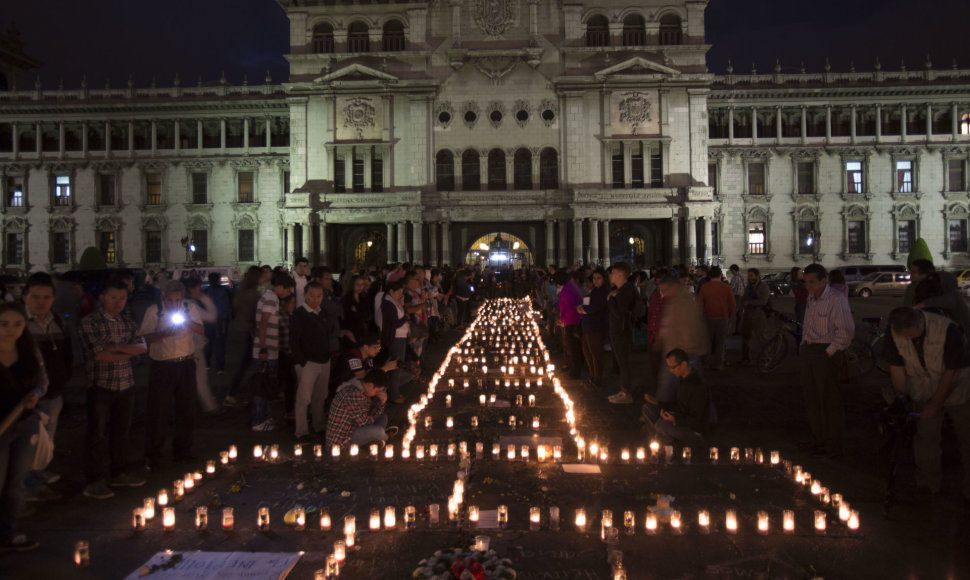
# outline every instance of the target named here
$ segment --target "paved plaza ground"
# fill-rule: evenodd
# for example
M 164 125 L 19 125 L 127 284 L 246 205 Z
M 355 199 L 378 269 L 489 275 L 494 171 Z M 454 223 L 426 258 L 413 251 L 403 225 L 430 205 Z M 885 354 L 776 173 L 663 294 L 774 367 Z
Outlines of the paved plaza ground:
M 450 410 L 439 393 L 425 412 L 434 420 L 430 432 L 419 426 L 417 443 L 458 441 L 483 442 L 488 456 L 493 442 L 502 442 L 502 459 L 472 460 L 465 503 L 481 506 L 483 519 L 500 505 L 509 505 L 509 528 L 482 530 L 428 525 L 427 504 L 441 503 L 442 519 L 459 464 L 448 461 L 291 461 L 294 439 L 290 431 L 254 433 L 249 430 L 248 409 L 233 409 L 218 417 L 200 418 L 194 453 L 201 459 L 218 457 L 218 452 L 236 443 L 242 457 L 177 505 L 177 529 L 165 532 L 157 519 L 143 532 L 131 531 L 132 509 L 186 472 L 204 467 L 166 464 L 142 488 L 120 488 L 113 499 L 102 501 L 82 497 L 81 456 L 85 423 L 81 380 L 73 382 L 57 437 L 58 450 L 50 469 L 65 476 L 55 487 L 65 498 L 36 506 L 38 513 L 22 521 L 23 531 L 42 542 L 38 551 L 0 556 L 0 578 L 124 578 L 160 550 L 306 552 L 289 577 L 311 579 L 338 538 L 344 514 L 357 515 L 358 547 L 350 552 L 341 579 L 408 579 L 419 561 L 441 548 L 470 543 L 477 532 L 490 536 L 492 549 L 511 559 L 520 579 L 610 579 L 606 544 L 599 539 L 599 512 L 611 508 L 618 528 L 625 510 L 635 511 L 636 534 L 620 534 L 618 545 L 631 578 L 970 578 L 970 520 L 957 490 L 960 474 L 956 445 L 946 445 L 944 494 L 933 498 L 918 498 L 913 490 L 911 453 L 901 453 L 898 503 L 886 514 L 887 437 L 879 431 L 882 388 L 888 377 L 876 371 L 844 388 L 847 423 L 846 456 L 835 461 L 799 453 L 794 442 L 807 432 L 794 360 L 769 376 L 759 375 L 750 367 L 731 367 L 709 377 L 720 420 L 709 439 L 722 452 L 719 465 L 710 465 L 707 447 L 694 447 L 690 465 L 677 456 L 671 463 L 622 464 L 619 450 L 647 444 L 638 421 L 638 406 L 608 405 L 604 393 L 587 392 L 577 381 L 564 380 L 563 385 L 576 404 L 577 426 L 589 439 L 608 445 L 613 460 L 595 475 L 566 474 L 559 464 L 505 460 L 505 444 L 532 437 L 528 423 L 511 432 L 505 418 L 510 409 L 479 408 L 476 389 L 456 390 Z M 813 513 L 821 505 L 779 467 L 728 462 L 729 448 L 773 450 L 802 467 L 860 511 L 861 533 L 852 536 L 829 508 L 827 535 L 813 533 Z M 539 415 L 542 437 L 562 437 L 570 450 L 561 400 L 547 389 L 538 392 L 536 409 L 518 412 L 520 423 Z M 672 507 L 684 514 L 684 532 L 676 536 L 665 522 L 655 536 L 644 532 L 644 517 L 660 493 L 675 496 Z M 399 522 L 408 503 L 417 506 L 417 529 L 369 532 L 369 510 L 395 505 Z M 296 531 L 282 522 L 285 511 L 296 504 L 330 509 L 335 530 L 321 533 L 313 518 L 307 531 Z M 233 505 L 236 529 L 224 533 L 213 508 L 209 532 L 194 531 L 190 514 L 193 505 Z M 131 441 L 133 458 L 141 455 L 147 362 L 138 367 L 136 414 Z M 894 305 L 889 299 L 851 300 L 857 319 L 884 314 Z M 429 349 L 425 366 L 435 370 L 460 335 L 454 330 Z M 272 465 L 251 460 L 252 445 L 278 443 L 284 459 Z M 77 539 L 90 542 L 90 567 L 76 570 L 71 556 Z M 788 508 L 796 513 L 796 534 L 781 534 L 781 513 Z M 260 505 L 270 507 L 272 522 L 268 532 L 256 529 L 256 512 Z M 636 353 L 636 378 L 649 389 L 647 355 Z M 724 511 L 737 510 L 740 531 L 733 535 L 724 530 Z M 711 510 L 712 530 L 704 534 L 695 522 L 697 509 Z M 755 513 L 767 510 L 772 528 L 768 535 L 758 535 Z M 529 531 L 529 506 L 543 507 L 541 530 Z M 585 508 L 591 525 L 582 533 L 573 525 L 575 508 Z M 548 506 L 561 508 L 561 531 L 548 530 Z M 391 407 L 391 424 L 406 425 L 404 407 Z M 405 392 L 412 401 L 425 391 L 425 384 L 411 383 Z M 476 431 L 466 429 L 472 413 L 480 416 L 482 427 Z M 443 428 L 446 415 L 455 416 L 455 431 Z M 791 311 L 790 300 L 779 298 L 775 307 Z M 229 373 L 211 376 L 218 388 Z M 732 341 L 732 359 L 739 345 Z

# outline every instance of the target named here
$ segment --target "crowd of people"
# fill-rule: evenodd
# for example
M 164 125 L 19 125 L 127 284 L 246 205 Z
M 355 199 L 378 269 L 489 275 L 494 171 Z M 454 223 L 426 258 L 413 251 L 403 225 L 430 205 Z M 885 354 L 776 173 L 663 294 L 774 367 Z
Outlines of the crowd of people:
M 131 302 L 132 277 L 124 272 L 106 281 L 82 318 L 77 289 L 43 272 L 29 276 L 20 301 L 0 302 L 0 419 L 0 487 L 0 550 L 30 550 L 38 544 L 17 531 L 16 522 L 26 502 L 56 499 L 59 495 L 50 485 L 61 477 L 46 468 L 78 346 L 84 361 L 86 432 L 83 456 L 84 496 L 108 500 L 116 487 L 139 487 L 170 458 L 175 462 L 192 462 L 196 417 L 222 414 L 229 407 L 249 406 L 252 431 L 290 430 L 295 438 L 340 447 L 390 439 L 398 430 L 388 422 L 387 408 L 422 391 L 424 348 L 449 328 L 467 325 L 476 296 L 530 297 L 545 317 L 548 344 L 562 350 L 563 372 L 615 406 L 639 402 L 641 422 L 652 436 L 692 444 L 702 442 L 718 419 L 705 374 L 721 372 L 729 362 L 725 345 L 730 334 L 741 335 L 741 355 L 730 364 L 749 365 L 764 340 L 773 296 L 757 269 L 731 266 L 727 277 L 718 266 L 655 268 L 636 272 L 624 261 L 609 267 L 534 268 L 502 272 L 392 264 L 377 270 L 344 271 L 336 278 L 328 267 L 313 267 L 302 257 L 292 269 L 251 266 L 236 288 L 227 288 L 219 274 L 176 280 L 156 275 L 157 299 L 137 318 Z M 953 280 L 924 260 L 912 266 L 913 283 L 901 307 L 890 312 L 885 352 L 894 391 L 917 419 L 916 454 L 919 484 L 932 492 L 940 490 L 940 443 L 943 415 L 950 415 L 970 474 L 970 379 L 967 347 L 970 313 Z M 844 411 L 840 396 L 846 352 L 856 332 L 843 279 L 816 263 L 791 272 L 791 289 L 801 330 L 800 375 L 809 430 L 801 444 L 807 451 L 836 458 L 843 453 Z M 134 407 L 135 363 L 144 356 L 149 367 L 145 410 L 144 469 L 130 460 L 129 440 Z M 648 372 L 634 379 L 632 352 L 645 349 Z M 75 294 L 68 313 L 55 308 L 65 292 Z M 210 370 L 219 380 L 222 389 L 209 384 Z M 963 489 L 970 498 L 969 476 Z

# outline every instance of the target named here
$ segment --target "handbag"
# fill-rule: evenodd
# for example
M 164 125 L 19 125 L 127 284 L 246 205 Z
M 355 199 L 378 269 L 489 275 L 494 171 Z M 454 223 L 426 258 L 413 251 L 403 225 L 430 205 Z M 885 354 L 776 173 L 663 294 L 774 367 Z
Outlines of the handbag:
M 35 454 L 31 469 L 34 470 L 42 470 L 46 468 L 52 460 L 54 455 L 54 442 L 49 433 L 46 427 L 50 420 L 49 415 L 38 411 L 39 425 Z

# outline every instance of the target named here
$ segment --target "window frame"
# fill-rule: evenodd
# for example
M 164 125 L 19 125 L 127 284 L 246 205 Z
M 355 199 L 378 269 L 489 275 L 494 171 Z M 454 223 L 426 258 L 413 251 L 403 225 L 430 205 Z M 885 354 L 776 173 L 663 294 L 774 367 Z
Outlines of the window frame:
M 51 207 L 56 208 L 70 208 L 74 206 L 73 198 L 74 178 L 73 172 L 55 172 L 51 174 L 52 182 Z M 66 180 L 66 183 L 62 183 L 61 179 Z
M 26 173 L 11 173 L 7 174 L 3 174 L 2 187 L 3 185 L 3 209 L 13 209 L 25 211 L 30 208 L 27 192 L 27 185 L 28 181 Z M 15 191 L 21 192 L 20 199 L 20 205 L 14 204 L 11 195 Z M 14 186 L 19 180 L 19 190 Z
M 251 263 L 256 261 L 257 252 L 256 249 L 256 231 L 255 227 L 242 227 L 237 229 L 236 244 L 236 258 L 238 263 Z M 246 232 L 252 236 L 252 240 L 246 243 L 251 244 L 251 254 L 248 259 L 244 259 L 242 254 L 243 248 L 243 242 L 242 237 L 244 232 Z
M 241 204 L 255 204 L 257 201 L 257 180 L 258 173 L 256 168 L 240 168 L 235 171 L 235 202 Z M 250 197 L 247 201 L 243 199 L 243 193 L 242 189 L 243 185 L 242 176 L 248 173 L 251 177 L 250 188 L 251 186 Z
M 143 181 L 145 188 L 145 205 L 152 207 L 164 207 L 164 179 L 161 170 L 152 170 L 150 171 L 145 171 Z M 157 186 L 157 199 L 153 200 L 153 183 L 152 179 L 153 175 L 158 177 Z

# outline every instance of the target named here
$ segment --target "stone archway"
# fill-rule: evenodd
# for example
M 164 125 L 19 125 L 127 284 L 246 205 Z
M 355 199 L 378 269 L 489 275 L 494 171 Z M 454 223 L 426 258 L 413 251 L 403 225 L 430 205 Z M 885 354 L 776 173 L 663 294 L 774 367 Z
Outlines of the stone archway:
M 379 268 L 387 263 L 387 242 L 385 232 L 375 228 L 366 230 L 360 234 L 354 247 L 353 262 L 346 265 L 354 267 L 359 265 L 368 270 Z
M 519 237 L 507 232 L 492 232 L 476 238 L 467 249 L 464 258 L 464 264 L 470 266 L 478 265 L 482 267 L 519 269 L 525 267 L 531 267 L 534 263 L 533 254 L 527 242 Z

